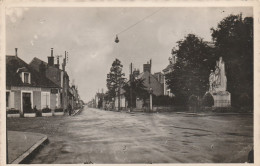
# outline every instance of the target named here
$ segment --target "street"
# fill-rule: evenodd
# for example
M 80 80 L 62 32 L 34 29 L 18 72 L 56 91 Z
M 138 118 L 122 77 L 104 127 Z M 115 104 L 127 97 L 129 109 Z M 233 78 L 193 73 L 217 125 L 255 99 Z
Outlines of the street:
M 62 116 L 27 118 L 7 118 L 7 130 L 33 132 L 45 134 L 48 136 L 49 143 L 37 153 L 30 163 L 34 164 L 45 163 L 43 164 L 88 163 L 216 163 L 243 163 L 247 161 L 247 156 L 253 145 L 253 115 L 226 115 L 204 116 L 196 116 L 172 113 L 147 113 L 137 112 L 131 113 L 107 111 L 90 108 L 85 107 L 83 111 L 76 116 Z

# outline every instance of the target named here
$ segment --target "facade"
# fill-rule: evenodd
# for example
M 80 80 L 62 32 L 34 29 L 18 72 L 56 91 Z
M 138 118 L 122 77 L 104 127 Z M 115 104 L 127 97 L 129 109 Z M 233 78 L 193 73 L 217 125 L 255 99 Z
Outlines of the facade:
M 120 102 L 120 109 L 128 108 L 127 107 L 128 105 L 124 94 L 125 92 L 125 91 L 121 86 L 120 91 L 120 100 L 118 100 L 118 96 L 115 97 L 115 103 L 114 101 L 115 107 L 118 111 L 118 102 Z
M 69 90 L 69 102 L 72 107 L 72 109 L 77 109 L 81 107 L 80 98 L 80 97 L 78 93 L 78 89 L 74 86 L 76 85 L 72 85 Z
M 104 98 L 105 94 L 103 92 L 101 93 L 97 92 L 99 93 L 96 93 L 94 101 L 94 104 L 95 108 L 104 108 Z
M 39 110 L 46 108 L 54 109 L 61 106 L 60 93 L 61 87 L 57 85 L 52 81 L 47 78 L 39 72 L 35 70 L 21 59 L 17 55 L 17 48 L 16 51 L 16 55 L 6 56 L 6 106 L 7 110 L 19 110 L 22 114 L 25 112 L 30 112 L 31 109 L 35 108 Z
M 174 95 L 168 87 L 166 83 L 165 76 L 167 74 L 173 71 L 173 67 L 174 65 L 177 61 L 177 57 L 173 48 L 172 53 L 172 57 L 169 58 L 169 60 L 168 58 L 169 62 L 168 66 L 164 69 L 163 70 L 164 79 L 163 77 L 164 82 L 163 80 L 164 84 L 164 95 L 166 95 L 171 97 L 175 96 Z
M 161 72 L 157 72 L 153 74 L 154 76 L 158 81 L 159 82 L 164 85 L 164 76 Z

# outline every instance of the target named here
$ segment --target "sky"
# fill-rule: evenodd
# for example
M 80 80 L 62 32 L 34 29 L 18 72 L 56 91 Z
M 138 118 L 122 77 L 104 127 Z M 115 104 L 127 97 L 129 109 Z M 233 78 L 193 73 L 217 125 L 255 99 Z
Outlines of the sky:
M 70 82 L 75 84 L 79 90 L 80 97 L 86 102 L 92 99 L 97 91 L 106 90 L 106 75 L 109 73 L 112 62 L 117 58 L 123 63 L 123 71 L 128 78 L 129 74 L 129 66 L 132 61 L 134 67 L 143 71 L 143 65 L 152 58 L 152 73 L 162 71 L 169 63 L 168 59 L 171 55 L 171 49 L 177 45 L 176 42 L 183 39 L 187 34 L 192 33 L 202 38 L 206 41 L 212 41 L 210 28 L 216 28 L 218 23 L 224 18 L 231 14 L 237 14 L 242 13 L 244 17 L 253 16 L 253 12 L 252 8 L 247 7 L 225 8 L 212 8 L 206 7 L 202 8 L 194 7 L 187 8 L 179 7 L 156 8 L 152 7 L 141 8 L 141 7 L 121 7 L 115 8 L 99 7 L 43 7 L 15 8 L 14 7 L 6 9 L 6 55 L 15 55 L 15 48 L 18 48 L 18 56 L 29 64 L 33 58 L 36 57 L 47 62 L 47 57 L 50 56 L 51 48 L 54 48 L 54 55 L 60 55 L 64 56 L 66 50 L 69 55 L 68 62 L 66 69 L 70 77 Z M 119 43 L 114 42 L 116 34 L 119 34 Z

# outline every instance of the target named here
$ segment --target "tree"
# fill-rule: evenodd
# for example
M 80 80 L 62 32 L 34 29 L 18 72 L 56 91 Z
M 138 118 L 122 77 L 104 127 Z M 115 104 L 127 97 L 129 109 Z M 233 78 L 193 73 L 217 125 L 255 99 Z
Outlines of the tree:
M 198 97 L 202 97 L 208 89 L 208 76 L 209 78 L 211 64 L 213 63 L 212 58 L 214 54 L 212 54 L 212 49 L 200 38 L 193 34 L 188 34 L 184 40 L 178 41 L 178 50 L 175 51 L 177 58 L 178 58 L 176 63 L 173 67 L 173 72 L 166 75 L 166 82 L 171 90 L 176 96 L 176 102 L 182 104 L 187 104 L 190 95 L 194 95 Z
M 130 81 L 123 86 L 123 88 L 125 91 L 124 96 L 125 94 L 126 99 L 128 102 L 130 107 L 131 107 L 130 86 L 132 86 L 132 106 L 135 107 L 136 107 L 136 99 L 137 97 L 144 100 L 148 97 L 149 94 L 147 90 L 145 89 L 147 88 L 144 84 L 144 79 L 137 79 L 133 78 L 132 83 Z
M 115 98 L 117 94 L 118 100 L 118 108 L 120 111 L 120 90 L 124 83 L 125 78 L 122 77 L 126 74 L 122 73 L 122 70 L 123 66 L 120 61 L 121 60 L 115 59 L 115 61 L 113 61 L 112 66 L 111 65 L 110 71 L 107 75 L 107 81 L 108 95 L 110 99 Z
M 241 95 L 246 93 L 250 98 L 251 102 L 247 104 L 253 106 L 253 18 L 251 17 L 242 18 L 242 14 L 238 15 L 231 15 L 225 18 L 218 24 L 217 28 L 211 28 L 213 41 L 214 41 L 216 46 L 215 51 L 218 56 L 222 56 L 226 64 L 227 86 L 227 90 L 231 93 L 232 105 L 240 106 L 239 99 Z

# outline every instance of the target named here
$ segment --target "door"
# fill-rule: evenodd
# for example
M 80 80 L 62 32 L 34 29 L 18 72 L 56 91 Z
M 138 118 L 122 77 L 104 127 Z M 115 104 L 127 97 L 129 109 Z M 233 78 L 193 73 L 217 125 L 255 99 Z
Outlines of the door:
M 23 108 L 23 112 L 25 113 L 26 112 L 30 112 L 32 108 L 31 104 L 32 106 L 31 101 L 31 93 L 22 93 Z

